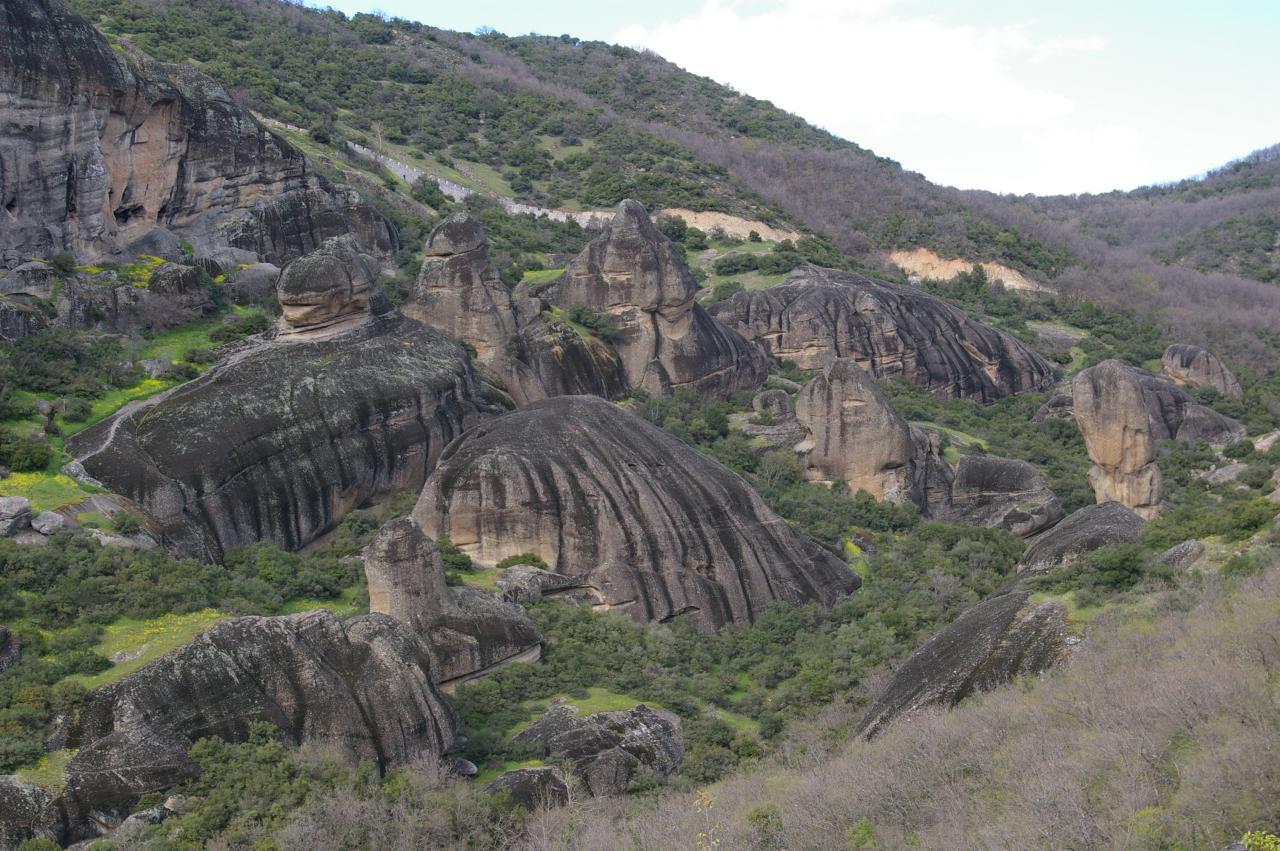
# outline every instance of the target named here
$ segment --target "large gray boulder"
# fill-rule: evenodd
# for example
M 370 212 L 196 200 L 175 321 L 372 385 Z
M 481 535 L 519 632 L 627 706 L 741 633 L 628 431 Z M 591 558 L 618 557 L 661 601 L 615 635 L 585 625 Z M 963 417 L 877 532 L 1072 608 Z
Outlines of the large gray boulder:
M 1158 515 L 1163 494 L 1163 477 L 1155 461 L 1160 440 L 1196 441 L 1201 438 L 1218 447 L 1244 438 L 1245 426 L 1200 404 L 1170 380 L 1113 359 L 1079 372 L 1072 383 L 1073 410 L 1091 461 L 1090 481 L 1098 502 L 1115 501 L 1129 507 L 1146 519 Z
M 280 332 L 285 335 L 330 336 L 371 321 L 374 316 L 388 311 L 390 307 L 377 285 L 378 267 L 375 260 L 361 252 L 355 239 L 348 235 L 328 240 L 317 250 L 288 264 L 278 278 L 277 291 L 281 309 Z
M 0 775 L 0 848 L 15 849 L 25 840 L 37 838 L 57 841 L 66 837 L 65 824 L 52 795 L 42 788 L 25 782 L 12 775 Z
M 597 397 L 577 396 L 545 400 L 472 429 L 448 447 L 424 489 L 413 515 L 432 538 L 446 534 L 479 564 L 492 565 L 509 556 L 532 552 L 556 573 L 580 579 L 595 590 L 601 602 L 642 621 L 691 616 L 704 629 L 755 619 L 771 601 L 832 603 L 859 586 L 858 575 L 813 540 L 789 528 L 741 478 L 656 426 Z
M 512 661 L 536 661 L 540 656 L 542 635 L 522 607 L 483 590 L 471 588 L 451 589 L 446 586 L 443 561 L 433 541 L 424 534 L 417 522 L 407 516 L 384 525 L 364 552 L 364 566 L 369 588 L 370 611 L 385 613 L 408 625 L 429 647 L 436 682 L 446 691 Z
M 31 527 L 32 511 L 30 500 L 25 497 L 15 496 L 0 496 L 0 536 L 9 537 Z
M 530 811 L 536 811 L 545 807 L 558 807 L 568 803 L 570 795 L 568 783 L 559 768 L 552 766 L 541 766 L 511 770 L 504 773 L 484 787 L 484 791 L 494 795 L 505 794 L 513 804 Z
M 705 395 L 724 397 L 738 390 L 762 386 L 767 372 L 761 353 L 736 332 L 715 321 L 695 298 L 698 288 L 690 272 L 670 242 L 653 224 L 643 206 L 631 199 L 620 203 L 613 219 L 566 268 L 564 276 L 538 293 L 540 299 L 566 310 L 580 304 L 616 320 L 619 331 L 614 347 L 618 350 L 629 386 L 660 395 L 688 386 Z
M 1173 344 L 1166 349 L 1162 357 L 1162 371 L 1177 384 L 1195 387 L 1208 387 L 1229 398 L 1239 399 L 1244 395 L 1239 381 L 1225 364 L 1215 355 L 1200 347 L 1187 344 Z
M 1137 543 L 1141 539 L 1142 519 L 1136 512 L 1116 502 L 1107 502 L 1080 509 L 1068 516 L 1051 529 L 1034 539 L 1020 561 L 1018 570 L 1033 573 L 1041 573 L 1069 565 L 1079 558 L 1103 547 Z
M 970 609 L 922 645 L 895 672 L 892 681 L 863 718 L 859 732 L 869 738 L 883 731 L 892 723 L 928 707 L 950 708 L 971 695 L 991 690 L 1020 676 L 1037 674 L 1057 663 L 1066 654 L 1068 638 L 1065 607 L 1055 601 L 1032 603 L 1030 592 L 1016 587 L 991 597 Z
M 90 477 L 144 507 L 166 541 L 195 556 L 216 560 L 232 546 L 268 540 L 296 550 L 334 526 L 347 511 L 391 490 L 420 487 L 447 442 L 494 410 L 460 346 L 437 332 L 390 311 L 378 315 L 373 308 L 381 295 L 360 295 L 361 255 L 343 250 L 325 253 L 320 268 L 338 287 L 333 299 L 316 298 L 319 287 L 300 284 L 288 296 L 296 307 L 294 332 L 249 345 L 192 381 L 122 411 L 67 440 L 68 448 Z
M 371 761 L 382 771 L 414 760 L 440 757 L 455 746 L 455 715 L 434 685 L 428 648 L 405 625 L 387 616 L 373 613 L 340 622 L 327 610 L 280 617 L 244 617 L 220 623 L 184 647 L 91 694 L 81 713 L 74 744 L 79 748 L 65 770 L 66 788 L 62 798 L 72 824 L 81 835 L 93 835 L 96 825 L 118 824 L 141 795 L 166 789 L 197 775 L 198 767 L 187 754 L 193 742 L 205 736 L 244 742 L 254 722 L 271 722 L 287 744 L 319 743 L 336 749 L 351 759 Z
M 683 756 L 682 724 L 678 716 L 666 710 L 655 710 L 641 704 L 627 710 L 579 716 L 576 707 L 565 705 L 554 706 L 541 717 L 514 737 L 514 743 L 537 746 L 545 757 L 568 760 L 571 764 L 573 773 L 582 779 L 593 796 L 604 797 L 625 794 L 630 780 L 642 765 L 661 776 L 667 776 L 677 768 Z
M 1040 474 L 1031 464 L 1021 460 L 996 457 L 967 455 L 961 458 L 955 468 L 947 509 L 934 514 L 938 518 L 972 525 L 1001 528 L 1021 537 L 1031 536 L 1057 523 L 1063 516 L 1061 505 Z
M 188 67 L 159 63 L 133 52 L 118 51 L 60 0 L 9 0 L 0 6 L 0 138 L 0 197 L 7 221 L 0 231 L 0 266 L 9 267 L 67 249 L 84 258 L 187 240 L 203 255 L 228 247 L 245 248 L 276 262 L 302 255 L 330 236 L 355 232 L 367 249 L 389 256 L 397 248 L 394 228 L 356 195 L 323 179 L 302 153 L 265 128 L 218 83 Z M 155 231 L 167 231 L 167 240 L 154 239 Z
M 222 285 L 222 295 L 230 303 L 240 305 L 250 305 L 257 304 L 271 297 L 276 291 L 277 284 L 281 271 L 279 267 L 271 263 L 254 263 L 230 273 L 230 279 Z
M 795 270 L 785 283 L 765 290 L 743 291 L 710 307 L 714 316 L 749 339 L 758 339 L 773 357 L 810 369 L 823 369 L 835 358 L 851 358 L 879 380 L 900 378 L 916 384 L 939 396 L 989 402 L 1013 393 L 1045 387 L 1054 381 L 1052 364 L 1015 337 L 970 319 L 961 309 L 922 291 L 852 273 L 805 265 Z

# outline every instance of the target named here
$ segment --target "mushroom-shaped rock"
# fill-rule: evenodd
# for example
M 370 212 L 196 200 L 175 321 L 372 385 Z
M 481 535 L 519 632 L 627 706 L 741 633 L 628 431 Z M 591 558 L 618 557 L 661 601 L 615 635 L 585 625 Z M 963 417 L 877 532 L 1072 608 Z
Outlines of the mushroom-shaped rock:
M 515 743 L 540 747 L 544 756 L 571 760 L 574 774 L 584 780 L 591 793 L 598 797 L 613 796 L 625 793 L 629 780 L 641 765 L 665 777 L 677 768 L 683 755 L 682 725 L 678 716 L 666 710 L 655 710 L 640 704 L 628 710 L 598 713 L 579 717 L 576 707 L 565 705 L 553 706 L 539 719 L 514 737 Z
M 489 258 L 487 241 L 481 224 L 464 211 L 451 215 L 433 229 L 426 242 L 425 257 L 413 292 L 402 310 L 406 315 L 437 328 L 454 338 L 472 344 L 481 363 L 490 364 L 506 354 L 507 344 L 517 332 L 516 319 L 510 292 L 500 279 Z
M 806 431 L 806 438 L 800 449 L 808 478 L 819 480 L 848 482 L 851 491 L 864 490 L 879 499 L 900 502 L 916 499 L 913 462 L 917 451 L 910 426 L 892 407 L 869 373 L 851 359 L 839 358 L 828 365 L 823 374 L 810 381 L 797 396 L 796 415 Z
M 697 283 L 667 237 L 659 232 L 639 202 L 623 200 L 610 224 L 569 264 L 562 278 L 539 293 L 540 298 L 567 310 L 580 304 L 598 313 L 611 315 L 619 328 L 615 344 L 631 387 L 662 394 L 687 385 L 706 395 L 725 396 L 737 390 L 758 387 L 764 382 L 766 372 L 762 354 L 738 334 L 715 321 L 695 299 Z
M 369 588 L 369 611 L 387 614 L 409 625 L 426 643 L 430 651 L 436 683 L 447 690 L 511 661 L 535 661 L 540 657 L 541 635 L 523 608 L 480 589 L 459 589 L 455 595 L 446 585 L 443 562 L 438 550 L 413 519 L 405 517 L 392 521 L 381 528 L 364 553 L 364 565 Z
M 1052 666 L 1065 655 L 1067 644 L 1066 611 L 1059 602 L 1032 603 L 1030 591 L 1014 588 L 987 599 L 964 613 L 914 652 L 896 672 L 886 691 L 878 698 L 862 721 L 860 733 L 871 738 L 896 720 L 933 705 L 949 709 L 968 696 L 993 689 L 1023 675 L 1036 674 Z
M 1163 373 L 1178 384 L 1194 387 L 1208 387 L 1227 397 L 1238 399 L 1242 397 L 1243 391 L 1239 381 L 1225 364 L 1215 355 L 1200 347 L 1187 344 L 1173 344 L 1166 349 L 1161 360 Z
M 1082 556 L 1103 547 L 1136 543 L 1141 539 L 1142 519 L 1134 511 L 1117 502 L 1105 502 L 1078 510 L 1038 537 L 1025 552 L 1018 566 L 1019 571 L 1044 572 L 1069 565 Z
M 419 488 L 445 445 L 492 408 L 461 347 L 440 333 L 390 312 L 337 333 L 289 334 L 253 345 L 222 361 L 196 379 L 122 411 L 71 438 L 67 446 L 88 475 L 142 506 L 155 520 L 164 540 L 196 556 L 216 560 L 231 546 L 271 539 L 292 550 L 305 545 L 336 524 L 346 512 L 392 489 Z
M 330 335 L 367 322 L 376 314 L 386 312 L 388 307 L 377 285 L 378 267 L 374 259 L 361 253 L 353 236 L 343 236 L 327 240 L 319 249 L 288 264 L 280 275 L 277 290 L 282 313 L 281 330 L 285 334 Z
M 765 290 L 743 291 L 710 307 L 714 316 L 750 339 L 759 339 L 774 358 L 795 361 L 801 368 L 822 369 L 834 358 L 851 358 L 879 380 L 902 378 L 945 398 L 967 398 L 986 403 L 1010 394 L 1045 387 L 1053 381 L 1053 365 L 1015 337 L 970 319 L 961 309 L 917 289 L 846 272 L 806 265 L 796 269 L 785 283 Z
M 405 625 L 385 615 L 371 614 L 340 622 L 327 610 L 288 616 L 239 618 L 218 624 L 186 646 L 93 693 L 80 714 L 80 748 L 66 768 L 66 802 L 82 823 L 90 812 L 98 820 L 122 818 L 141 795 L 163 790 L 195 776 L 199 769 L 187 754 L 196 738 L 214 736 L 233 741 L 246 741 L 253 723 L 267 720 L 276 726 L 282 739 L 290 744 L 323 743 L 339 749 L 354 759 L 371 761 L 383 770 L 412 760 L 440 756 L 454 746 L 456 717 L 433 683 L 428 649 Z
M 559 768 L 552 766 L 538 766 L 507 771 L 484 787 L 484 791 L 492 795 L 506 794 L 512 803 L 530 811 L 536 811 L 543 808 L 561 806 L 568 803 L 570 795 L 569 786 Z
M 534 553 L 554 572 L 579 579 L 594 588 L 604 605 L 621 609 L 638 620 L 667 620 L 687 613 L 705 630 L 755 619 L 771 601 L 832 603 L 858 586 L 859 579 L 844 562 L 783 522 L 741 478 L 649 422 L 597 397 L 577 396 L 545 400 L 472 429 L 449 446 L 423 491 L 413 515 L 430 536 L 446 535 L 480 564 L 491 565 L 509 556 Z
M 1025 537 L 1038 533 L 1062 519 L 1063 511 L 1055 495 L 1049 489 L 1040 473 L 1030 464 L 1022 460 L 985 456 L 966 455 L 960 459 L 955 469 L 950 495 L 949 508 L 944 515 L 946 519 L 980 526 L 1001 527 L 1014 534 Z
M 1241 424 L 1195 402 L 1185 391 L 1167 379 L 1112 359 L 1080 372 L 1072 382 L 1073 411 L 1093 464 L 1089 476 L 1098 502 L 1116 501 L 1130 507 L 1145 519 L 1157 515 L 1163 494 L 1163 477 L 1156 463 L 1158 441 L 1204 439 L 1219 446 L 1243 438 L 1245 431 Z

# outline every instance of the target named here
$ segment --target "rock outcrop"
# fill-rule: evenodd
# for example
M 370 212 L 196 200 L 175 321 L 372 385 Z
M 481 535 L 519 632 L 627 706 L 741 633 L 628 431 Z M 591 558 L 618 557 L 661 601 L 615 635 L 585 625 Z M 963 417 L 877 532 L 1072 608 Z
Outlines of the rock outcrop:
M 337 748 L 354 760 L 369 760 L 383 770 L 412 760 L 441 756 L 455 747 L 455 716 L 433 683 L 427 647 L 396 619 L 375 613 L 340 622 L 326 610 L 288 616 L 240 618 L 220 623 L 187 645 L 114 683 L 92 692 L 81 713 L 74 744 L 79 749 L 66 768 L 63 801 L 75 839 L 92 834 L 92 825 L 118 823 L 141 795 L 166 789 L 195 776 L 199 769 L 186 753 L 197 738 L 212 736 L 243 742 L 254 722 L 271 721 L 288 744 L 318 743 Z
M 485 792 L 494 795 L 506 795 L 512 804 L 530 811 L 551 807 L 558 807 L 568 803 L 570 795 L 568 783 L 560 770 L 552 765 L 509 770 L 484 787 Z
M 796 416 L 805 429 L 806 438 L 799 448 L 807 477 L 815 480 L 848 482 L 851 491 L 864 490 L 876 498 L 896 502 L 921 501 L 913 463 L 917 449 L 908 423 L 894 410 L 869 373 L 851 359 L 839 358 L 830 363 L 821 375 L 809 382 L 796 397 Z
M 12 775 L 0 775 L 0 848 L 15 849 L 27 840 L 37 838 L 55 841 L 66 835 L 65 827 L 52 795 L 40 787 L 25 782 Z
M 0 496 L 0 536 L 12 536 L 25 529 L 30 528 L 33 516 L 31 504 L 29 498 L 18 496 Z
M 396 247 L 396 234 L 387 222 L 348 188 L 328 184 L 299 151 L 261 126 L 220 84 L 193 70 L 114 50 L 101 35 L 58 0 L 7 0 L 0 8 L 0 139 L 0 203 L 6 222 L 0 230 L 0 266 L 13 267 L 33 256 L 46 257 L 67 249 L 86 259 L 140 246 L 176 245 L 180 236 L 206 256 L 238 249 L 278 262 L 309 252 L 327 237 L 354 232 L 367 249 L 389 255 Z
M 1066 654 L 1068 637 L 1065 608 L 1058 601 L 1032 603 L 1030 591 L 1013 587 L 974 606 L 926 642 L 899 667 L 886 691 L 876 700 L 861 723 L 861 734 L 872 738 L 899 719 L 931 706 L 951 708 L 970 695 L 989 691 L 1020 676 L 1037 674 L 1058 662 Z
M 544 308 L 544 303 L 522 291 L 515 297 L 501 281 L 489 257 L 487 239 L 480 223 L 464 211 L 450 216 L 433 230 L 427 241 L 424 260 L 414 290 L 403 309 L 405 314 L 440 330 L 475 349 L 477 360 L 500 379 L 510 395 L 520 405 L 552 396 L 584 394 L 621 399 L 629 388 L 620 357 L 606 341 L 584 333 Z
M 573 396 L 545 400 L 472 429 L 446 448 L 413 513 L 430 537 L 446 534 L 479 564 L 491 565 L 508 556 L 532 552 L 556 573 L 580 579 L 595 590 L 602 605 L 619 609 L 640 621 L 693 617 L 704 630 L 755 619 L 771 601 L 832 603 L 859 586 L 857 574 L 811 539 L 790 529 L 741 478 L 652 424 L 597 397 Z
M 1108 360 L 1080 372 L 1072 382 L 1073 411 L 1093 464 L 1089 477 L 1098 502 L 1116 501 L 1131 508 L 1146 519 L 1158 514 L 1163 493 L 1163 479 L 1156 462 L 1158 443 L 1163 440 L 1193 441 L 1201 438 L 1214 445 L 1225 445 L 1245 437 L 1243 425 L 1200 404 L 1170 380 L 1115 360 Z
M 1166 349 L 1162 357 L 1162 371 L 1177 384 L 1195 387 L 1208 387 L 1227 397 L 1237 399 L 1242 397 L 1243 391 L 1239 381 L 1225 364 L 1215 355 L 1200 347 L 1186 344 L 1173 344 Z
M 960 459 L 955 467 L 946 510 L 932 512 L 936 518 L 978 526 L 999 527 L 1021 537 L 1028 537 L 1048 528 L 1063 518 L 1063 511 L 1059 502 L 1037 470 L 1026 461 L 988 456 L 967 455 Z
M 319 294 L 304 281 L 279 337 L 246 346 L 196 379 L 146 401 L 133 404 L 68 440 L 68 448 L 88 475 L 144 507 L 165 541 L 191 554 L 216 560 L 231 546 L 268 540 L 296 550 L 329 529 L 349 510 L 392 490 L 420 487 L 444 446 L 471 424 L 494 411 L 459 344 L 393 311 L 376 313 L 381 297 L 355 287 L 361 261 L 338 241 L 337 249 L 320 252 L 316 263 L 308 262 L 308 281 L 327 280 L 336 287 L 331 295 Z
M 452 591 L 446 586 L 444 564 L 435 545 L 412 518 L 399 518 L 382 527 L 364 553 L 364 567 L 368 582 L 370 611 L 387 614 L 407 624 L 429 647 L 435 681 L 446 691 L 511 661 L 536 661 L 540 656 L 542 636 L 523 608 L 479 589 L 463 588 Z
M 1039 573 L 1070 565 L 1078 558 L 1103 547 L 1136 543 L 1141 539 L 1142 519 L 1138 514 L 1117 502 L 1106 502 L 1080 509 L 1034 540 L 1021 559 L 1017 570 Z
M 0 625 L 0 673 L 4 672 L 17 663 L 21 656 L 21 648 L 9 629 L 5 625 Z
M 717 323 L 695 299 L 698 285 L 668 239 L 658 231 L 639 202 L 623 200 L 610 224 L 569 264 L 561 278 L 538 292 L 539 299 L 566 310 L 581 305 L 614 319 L 619 331 L 613 344 L 619 354 L 629 386 L 659 395 L 688 386 L 707 396 L 721 396 L 762 385 L 766 374 L 763 356 L 739 334 Z
M 750 339 L 757 339 L 775 359 L 795 361 L 801 368 L 823 369 L 835 358 L 851 358 L 879 380 L 902 378 L 943 397 L 989 402 L 1010 394 L 1045 387 L 1053 381 L 1053 365 L 1018 339 L 969 318 L 961 309 L 917 289 L 844 272 L 807 265 L 796 269 L 785 283 L 765 290 L 741 292 L 712 306 L 712 315 Z
M 361 253 L 354 238 L 349 235 L 328 240 L 317 250 L 288 264 L 278 279 L 277 292 L 282 314 L 279 325 L 280 334 L 321 338 L 335 335 L 368 323 L 376 315 L 388 312 L 390 307 L 377 286 L 378 269 L 373 259 Z
M 579 716 L 576 707 L 565 705 L 554 706 L 539 719 L 514 737 L 514 743 L 540 747 L 544 756 L 572 761 L 572 772 L 583 781 L 593 796 L 602 797 L 624 794 L 637 769 L 643 766 L 664 777 L 677 768 L 683 756 L 682 724 L 678 716 L 666 710 L 654 710 L 641 704 L 627 710 Z

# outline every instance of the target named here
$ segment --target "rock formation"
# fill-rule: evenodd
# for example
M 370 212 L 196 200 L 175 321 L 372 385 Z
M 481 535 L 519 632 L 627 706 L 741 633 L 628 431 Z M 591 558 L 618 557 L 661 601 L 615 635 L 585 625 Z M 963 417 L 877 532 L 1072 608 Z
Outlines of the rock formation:
M 688 614 L 704 629 L 755 619 L 771 601 L 832 603 L 858 586 L 858 575 L 812 540 L 790 529 L 740 478 L 671 435 L 615 405 L 593 396 L 550 398 L 472 429 L 448 447 L 423 491 L 413 515 L 432 538 L 445 534 L 482 566 L 522 553 L 536 554 L 554 572 L 579 579 L 594 588 L 602 605 L 619 608 L 638 620 L 666 620 Z
M 18 496 L 0 496 L 0 536 L 12 536 L 25 529 L 30 527 L 33 515 L 29 498 Z
M 412 760 L 443 755 L 455 746 L 455 716 L 433 683 L 427 650 L 421 641 L 395 619 L 374 613 L 340 622 L 326 610 L 280 617 L 244 617 L 220 623 L 186 646 L 89 695 L 71 744 L 79 749 L 65 770 L 66 787 L 62 800 L 73 839 L 94 834 L 94 825 L 118 823 L 141 795 L 166 789 L 194 776 L 199 769 L 186 753 L 197 738 L 215 736 L 231 741 L 246 741 L 253 722 L 271 721 L 288 744 L 319 743 L 338 748 L 353 760 L 370 760 L 383 770 Z
M 0 674 L 15 664 L 21 658 L 21 647 L 8 628 L 0 624 Z
M 1219 446 L 1244 438 L 1245 430 L 1240 423 L 1194 401 L 1188 394 L 1170 380 L 1112 359 L 1081 371 L 1072 382 L 1073 411 L 1093 465 L 1089 475 L 1098 503 L 1114 500 L 1134 509 L 1141 517 L 1148 518 L 1157 515 L 1163 493 L 1163 478 L 1156 463 L 1159 440 L 1192 441 L 1202 439 Z
M 839 358 L 830 363 L 822 374 L 807 384 L 796 397 L 796 416 L 806 431 L 805 442 L 799 447 L 808 477 L 816 480 L 848 482 L 851 491 L 864 490 L 876 498 L 896 502 L 921 501 L 915 479 L 914 461 L 916 450 L 909 425 L 892 407 L 869 374 L 851 359 Z
M 607 342 L 583 333 L 545 309 L 540 299 L 512 295 L 500 279 L 489 258 L 487 241 L 481 224 L 465 212 L 453 214 L 435 228 L 427 239 L 426 256 L 414 289 L 403 310 L 408 315 L 473 347 L 479 361 L 499 378 L 518 405 L 553 396 L 587 394 L 620 399 L 629 389 L 619 356 Z
M 269 539 L 294 550 L 331 528 L 347 511 L 391 490 L 420 487 L 444 446 L 492 408 L 461 347 L 438 333 L 392 311 L 376 314 L 381 297 L 353 284 L 365 272 L 346 239 L 335 241 L 307 261 L 305 281 L 282 274 L 282 298 L 290 303 L 280 337 L 247 346 L 191 382 L 131 406 L 68 440 L 68 448 L 89 476 L 145 508 L 165 541 L 202 558 L 219 559 L 227 547 Z M 329 295 L 315 289 L 314 281 L 327 281 L 335 287 Z
M 327 337 L 369 323 L 374 315 L 386 313 L 390 308 L 377 286 L 378 269 L 372 259 L 360 252 L 354 238 L 349 235 L 327 240 L 319 249 L 287 265 L 278 280 L 278 298 L 282 313 L 279 325 L 281 335 L 296 335 L 317 338 Z
M 331 236 L 354 232 L 367 249 L 390 255 L 397 245 L 394 230 L 351 190 L 327 183 L 300 152 L 264 128 L 217 83 L 194 70 L 116 51 L 85 21 L 70 12 L 61 0 L 7 0 L 0 8 L 0 142 L 0 205 L 7 219 L 0 231 L 0 268 L 67 249 L 84 258 L 108 255 L 135 245 L 176 244 L 179 236 L 207 256 L 238 248 L 277 262 L 301 255 Z M 163 240 L 153 235 L 158 229 L 169 232 Z
M 364 566 L 368 582 L 370 611 L 387 614 L 407 624 L 429 647 L 435 681 L 445 690 L 513 661 L 535 661 L 540 657 L 541 635 L 522 607 L 479 589 L 463 588 L 453 592 L 445 585 L 444 564 L 435 545 L 412 518 L 400 518 L 383 526 L 365 551 Z
M 961 309 L 921 291 L 855 274 L 805 265 L 796 269 L 785 283 L 765 290 L 743 291 L 710 307 L 714 316 L 750 339 L 758 339 L 774 358 L 795 361 L 801 368 L 823 369 L 835 358 L 851 358 L 879 380 L 902 378 L 943 397 L 989 402 L 1010 394 L 1045 387 L 1053 381 L 1053 365 L 1016 338 L 970 319 Z
M 946 510 L 933 513 L 938 518 L 972 525 L 1003 528 L 1015 535 L 1029 537 L 1062 520 L 1063 511 L 1056 497 L 1048 488 L 1042 476 L 1031 464 L 1021 460 L 984 456 L 962 456 L 956 465 Z
M 924 515 L 941 520 L 1002 528 L 1025 537 L 1057 523 L 1063 514 L 1057 500 L 1037 471 L 1026 462 L 989 456 L 964 456 L 954 471 L 942 457 L 939 435 L 930 429 L 910 426 L 892 407 L 868 372 L 851 359 L 838 358 L 797 394 L 796 417 L 805 430 L 805 440 L 796 446 L 808 477 L 822 481 L 845 481 L 853 491 L 864 490 L 881 500 L 914 503 Z
M 1058 602 L 1031 603 L 1031 592 L 1014 587 L 993 596 L 967 611 L 924 644 L 898 668 L 890 684 L 872 706 L 861 723 L 861 734 L 871 738 L 895 721 L 929 706 L 950 708 L 969 696 L 996 688 L 1020 676 L 1036 674 L 1054 665 L 1065 655 L 1068 639 L 1065 608 Z
M 279 267 L 270 263 L 256 263 L 229 273 L 229 280 L 221 286 L 223 297 L 230 303 L 238 305 L 251 305 L 260 303 L 275 293 L 280 273 Z
M 638 768 L 644 766 L 665 777 L 677 768 L 683 755 L 682 725 L 678 716 L 668 711 L 651 709 L 641 704 L 627 710 L 579 716 L 576 707 L 565 705 L 554 706 L 539 719 L 514 737 L 514 743 L 539 746 L 544 756 L 569 760 L 574 774 L 583 780 L 591 794 L 597 797 L 624 795 L 628 783 Z
M 1164 374 L 1178 384 L 1194 387 L 1211 387 L 1223 396 L 1238 399 L 1242 397 L 1243 391 L 1239 381 L 1229 369 L 1217 356 L 1198 346 L 1183 344 L 1174 344 L 1167 348 L 1162 357 L 1162 367 Z
M 558 807 L 568 803 L 570 790 L 568 784 L 560 770 L 552 765 L 511 770 L 504 773 L 484 787 L 484 791 L 494 795 L 505 794 L 513 804 L 530 811 L 536 811 L 545 807 Z
M 1034 540 L 1021 559 L 1017 570 L 1040 573 L 1069 565 L 1082 556 L 1102 547 L 1136 543 L 1141 539 L 1142 519 L 1135 512 L 1117 502 L 1106 502 L 1080 509 Z
M 620 356 L 629 386 L 661 395 L 682 387 L 692 387 L 703 395 L 726 396 L 737 390 L 763 385 L 766 370 L 761 354 L 737 333 L 717 323 L 695 299 L 698 285 L 668 239 L 656 229 L 642 205 L 630 200 L 621 202 L 612 221 L 568 266 L 563 276 L 537 294 L 542 300 L 566 310 L 579 304 L 615 319 L 619 333 L 613 344 Z

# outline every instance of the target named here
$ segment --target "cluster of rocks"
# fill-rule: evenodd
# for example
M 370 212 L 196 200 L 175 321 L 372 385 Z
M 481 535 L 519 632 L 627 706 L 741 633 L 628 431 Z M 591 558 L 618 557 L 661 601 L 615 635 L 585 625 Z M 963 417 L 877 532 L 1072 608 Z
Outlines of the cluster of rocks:
M 741 478 L 661 429 L 607 401 L 586 395 L 547 399 L 472 428 L 447 448 L 426 484 L 413 516 L 432 537 L 446 535 L 478 564 L 490 566 L 508 557 L 528 553 L 538 556 L 551 570 L 593 590 L 601 608 L 616 608 L 641 621 L 691 617 L 705 630 L 755 619 L 771 601 L 831 603 L 859 586 L 857 574 L 814 541 L 788 527 Z
M 711 306 L 712 315 L 750 339 L 758 340 L 773 358 L 793 361 L 803 369 L 823 369 L 836 358 L 850 358 L 879 380 L 902 378 L 943 397 L 990 402 L 1007 395 L 1048 386 L 1055 379 L 1051 363 L 1013 336 L 972 320 L 961 309 L 919 290 L 855 274 L 807 265 L 797 268 L 783 284 L 763 290 L 745 291 Z
M 0 266 L 9 267 L 67 250 L 85 258 L 146 253 L 177 261 L 183 258 L 182 241 L 225 265 L 266 259 L 276 263 L 305 254 L 332 236 L 353 232 L 367 249 L 388 257 L 398 246 L 394 228 L 352 190 L 328 183 L 299 150 L 267 130 L 218 83 L 188 67 L 171 65 L 113 49 L 97 31 L 58 0 L 13 0 L 0 7 L 0 29 L 7 34 L 0 48 L 0 190 L 7 221 L 0 233 Z
M 1202 440 L 1219 447 L 1244 439 L 1246 431 L 1244 425 L 1198 402 L 1173 381 L 1117 360 L 1108 360 L 1079 372 L 1072 382 L 1072 409 L 1091 460 L 1090 481 L 1099 503 L 1115 500 L 1133 509 L 1145 519 L 1158 515 L 1163 494 L 1163 477 L 1156 462 L 1160 441 L 1171 440 L 1186 442 Z
M 552 707 L 541 717 L 514 737 L 514 744 L 536 747 L 543 758 L 567 763 L 573 775 L 580 779 L 590 794 L 599 798 L 625 794 L 629 783 L 641 766 L 661 777 L 666 777 L 677 768 L 683 756 L 682 724 L 678 716 L 666 710 L 656 710 L 641 704 L 627 710 L 596 713 L 580 717 L 575 706 L 561 704 Z
M 64 771 L 63 790 L 53 794 L 8 777 L 0 786 L 0 834 L 52 836 L 64 844 L 97 836 L 105 826 L 120 824 L 142 795 L 166 790 L 199 774 L 188 752 L 195 739 L 213 736 L 232 741 L 246 741 L 254 722 L 271 722 L 287 744 L 322 744 L 385 769 L 421 758 L 439 758 L 459 747 L 455 714 L 433 683 L 429 650 L 408 626 L 386 615 L 368 614 L 341 622 L 325 610 L 289 616 L 238 618 L 220 623 L 184 647 L 107 686 L 92 691 L 67 734 L 66 746 L 76 751 Z
M 1063 516 L 1060 504 L 1037 470 L 1025 461 L 988 456 L 966 455 L 953 467 L 941 456 L 941 434 L 931 429 L 908 424 L 893 408 L 870 374 L 851 359 L 838 358 L 797 393 L 794 413 L 784 390 L 769 390 L 759 396 L 760 407 L 768 410 L 774 426 L 750 428 L 750 433 L 775 445 L 791 446 L 799 454 L 807 479 L 847 482 L 851 490 L 864 490 L 879 499 L 914 503 L 924 515 L 934 519 L 1003 528 L 1019 536 L 1029 536 L 1053 525 Z
M 146 509 L 165 542 L 195 556 L 216 560 L 231 546 L 269 540 L 295 550 L 331 528 L 347 511 L 392 490 L 420 487 L 444 446 L 484 415 L 501 410 L 473 370 L 462 347 L 439 332 L 404 317 L 389 307 L 374 283 L 376 266 L 348 236 L 327 241 L 320 250 L 286 267 L 278 282 L 284 316 L 274 334 L 245 346 L 196 379 L 122 410 L 67 440 L 67 448 L 89 476 Z

